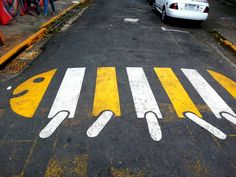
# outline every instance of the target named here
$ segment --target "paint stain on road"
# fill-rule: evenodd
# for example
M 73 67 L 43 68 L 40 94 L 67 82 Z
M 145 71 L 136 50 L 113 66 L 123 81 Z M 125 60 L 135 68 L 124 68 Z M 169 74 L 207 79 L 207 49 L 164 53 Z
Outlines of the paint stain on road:
M 53 156 L 49 161 L 45 175 L 45 177 L 51 177 L 58 176 L 56 177 L 67 176 L 74 176 L 83 177 L 87 177 L 87 171 L 88 159 L 88 155 L 84 154 L 80 155 L 78 155 L 67 157 L 60 158 Z
M 141 177 L 145 175 L 141 172 L 133 172 L 127 168 L 123 169 L 119 169 L 117 168 L 111 167 L 111 172 L 113 177 Z

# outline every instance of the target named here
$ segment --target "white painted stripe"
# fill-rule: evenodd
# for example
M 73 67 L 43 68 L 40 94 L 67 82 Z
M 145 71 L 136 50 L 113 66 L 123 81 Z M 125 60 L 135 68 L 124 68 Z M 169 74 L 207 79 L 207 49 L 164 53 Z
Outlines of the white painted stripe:
M 236 117 L 228 113 L 224 112 L 221 113 L 222 117 L 223 117 L 229 121 L 236 125 Z
M 113 116 L 113 112 L 109 111 L 104 111 L 99 117 L 92 125 L 87 131 L 87 135 L 90 137 L 96 137 L 101 131 L 109 121 L 112 117 Z
M 178 30 L 174 29 L 170 29 L 163 27 L 160 28 L 164 31 L 174 32 L 185 33 L 190 33 L 188 31 Z
M 189 80 L 193 86 L 197 91 L 202 98 L 212 111 L 217 118 L 222 118 L 221 113 L 222 112 L 226 112 L 234 116 L 236 116 L 236 115 L 233 111 L 225 102 L 217 93 L 207 82 L 196 70 L 192 69 L 182 69 L 183 72 Z
M 146 113 L 149 112 L 154 112 L 157 116 L 158 118 L 162 118 L 162 116 L 159 108 L 154 96 L 147 79 L 143 70 L 141 67 L 127 67 L 126 69 L 127 71 L 129 82 L 131 89 L 132 94 L 135 107 L 138 119 L 139 118 L 144 118 Z
M 48 116 L 49 118 L 53 118 L 57 113 L 64 110 L 69 112 L 69 118 L 73 118 L 74 117 L 78 101 L 79 98 L 82 85 L 85 72 L 85 68 L 68 68 L 66 72 L 60 87 L 57 93 L 56 97 L 52 106 L 50 112 Z
M 72 1 L 73 4 L 80 4 L 80 2 L 78 1 Z
M 126 22 L 137 23 L 139 20 L 140 19 L 134 18 L 125 18 L 124 21 Z
M 46 138 L 50 137 L 53 133 L 64 120 L 69 116 L 69 112 L 65 111 L 62 111 L 60 112 L 52 119 L 51 120 L 46 126 L 42 131 L 41 129 L 40 135 L 39 133 L 40 138 Z
M 148 112 L 146 115 L 147 124 L 148 124 L 149 133 L 153 140 L 156 141 L 160 141 L 162 137 L 162 134 L 161 129 L 158 122 L 156 115 L 152 112 Z
M 193 113 L 189 112 L 188 112 L 184 114 L 186 115 L 185 116 L 199 125 L 203 128 L 208 131 L 215 136 L 220 139 L 226 139 L 227 135 L 220 130 L 210 124 L 204 120 Z

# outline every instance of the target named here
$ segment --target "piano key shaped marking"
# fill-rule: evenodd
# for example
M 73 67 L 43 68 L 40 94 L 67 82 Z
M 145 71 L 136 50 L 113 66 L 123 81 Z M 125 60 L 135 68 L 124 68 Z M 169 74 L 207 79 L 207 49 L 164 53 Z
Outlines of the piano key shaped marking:
M 67 118 L 74 118 L 75 113 L 80 94 L 81 89 L 85 72 L 85 68 L 68 68 L 62 82 L 58 91 L 56 97 L 49 113 L 48 118 L 53 118 L 47 125 L 40 133 L 39 136 L 42 138 L 46 138 L 50 137 L 60 124 Z
M 93 113 L 92 111 L 93 116 L 97 116 L 101 114 L 99 117 L 91 126 L 87 131 L 87 135 L 90 137 L 96 137 L 109 121 L 112 117 L 113 115 L 117 116 L 121 116 L 120 103 L 118 88 L 117 80 L 116 75 L 116 71 L 114 67 L 101 67 L 97 69 L 97 75 L 95 93 L 93 108 Z
M 153 93 L 147 79 L 143 70 L 141 67 L 128 67 L 126 68 L 127 72 L 130 86 L 136 111 L 137 117 L 140 118 L 146 118 L 147 123 L 150 136 L 151 136 L 154 141 L 158 141 L 161 140 L 162 136 L 161 129 L 158 122 L 157 118 L 162 118 L 162 116 L 159 108 Z

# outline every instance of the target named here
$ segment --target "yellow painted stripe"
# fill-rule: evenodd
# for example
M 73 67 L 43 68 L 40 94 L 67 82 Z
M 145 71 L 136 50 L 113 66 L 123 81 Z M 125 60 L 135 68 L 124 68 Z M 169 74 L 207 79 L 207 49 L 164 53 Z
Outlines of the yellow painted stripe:
M 173 105 L 174 108 L 179 118 L 183 118 L 186 117 L 182 114 L 185 112 L 192 112 L 199 116 L 200 117 L 202 117 L 196 106 L 194 104 L 185 90 L 175 74 L 172 70 L 171 68 L 160 68 L 156 67 L 154 69 L 164 88 Z
M 207 70 L 214 79 L 223 87 L 236 99 L 236 82 L 229 78 L 224 75 L 214 71 L 208 70 Z
M 18 97 L 15 97 L 10 99 L 10 105 L 11 107 L 14 112 L 20 115 L 28 118 L 32 118 L 45 92 L 50 82 L 56 71 L 56 69 L 49 71 L 35 76 L 27 80 L 18 86 L 13 92 L 13 97 L 14 95 Z M 16 95 L 20 94 L 19 96 Z
M 116 75 L 116 71 L 114 67 L 101 67 L 97 69 L 97 75 L 96 84 L 94 101 L 93 108 L 93 116 L 97 116 L 102 112 L 106 110 L 109 110 L 113 112 L 116 116 L 120 116 L 121 115 L 119 97 L 118 88 Z

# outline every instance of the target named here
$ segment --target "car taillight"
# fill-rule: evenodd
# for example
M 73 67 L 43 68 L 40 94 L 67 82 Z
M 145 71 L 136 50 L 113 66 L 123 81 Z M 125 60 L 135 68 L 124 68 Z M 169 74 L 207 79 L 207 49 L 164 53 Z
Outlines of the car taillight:
M 204 11 L 204 13 L 209 13 L 209 7 L 206 7 Z
M 178 9 L 178 3 L 174 3 L 169 6 L 171 9 Z

